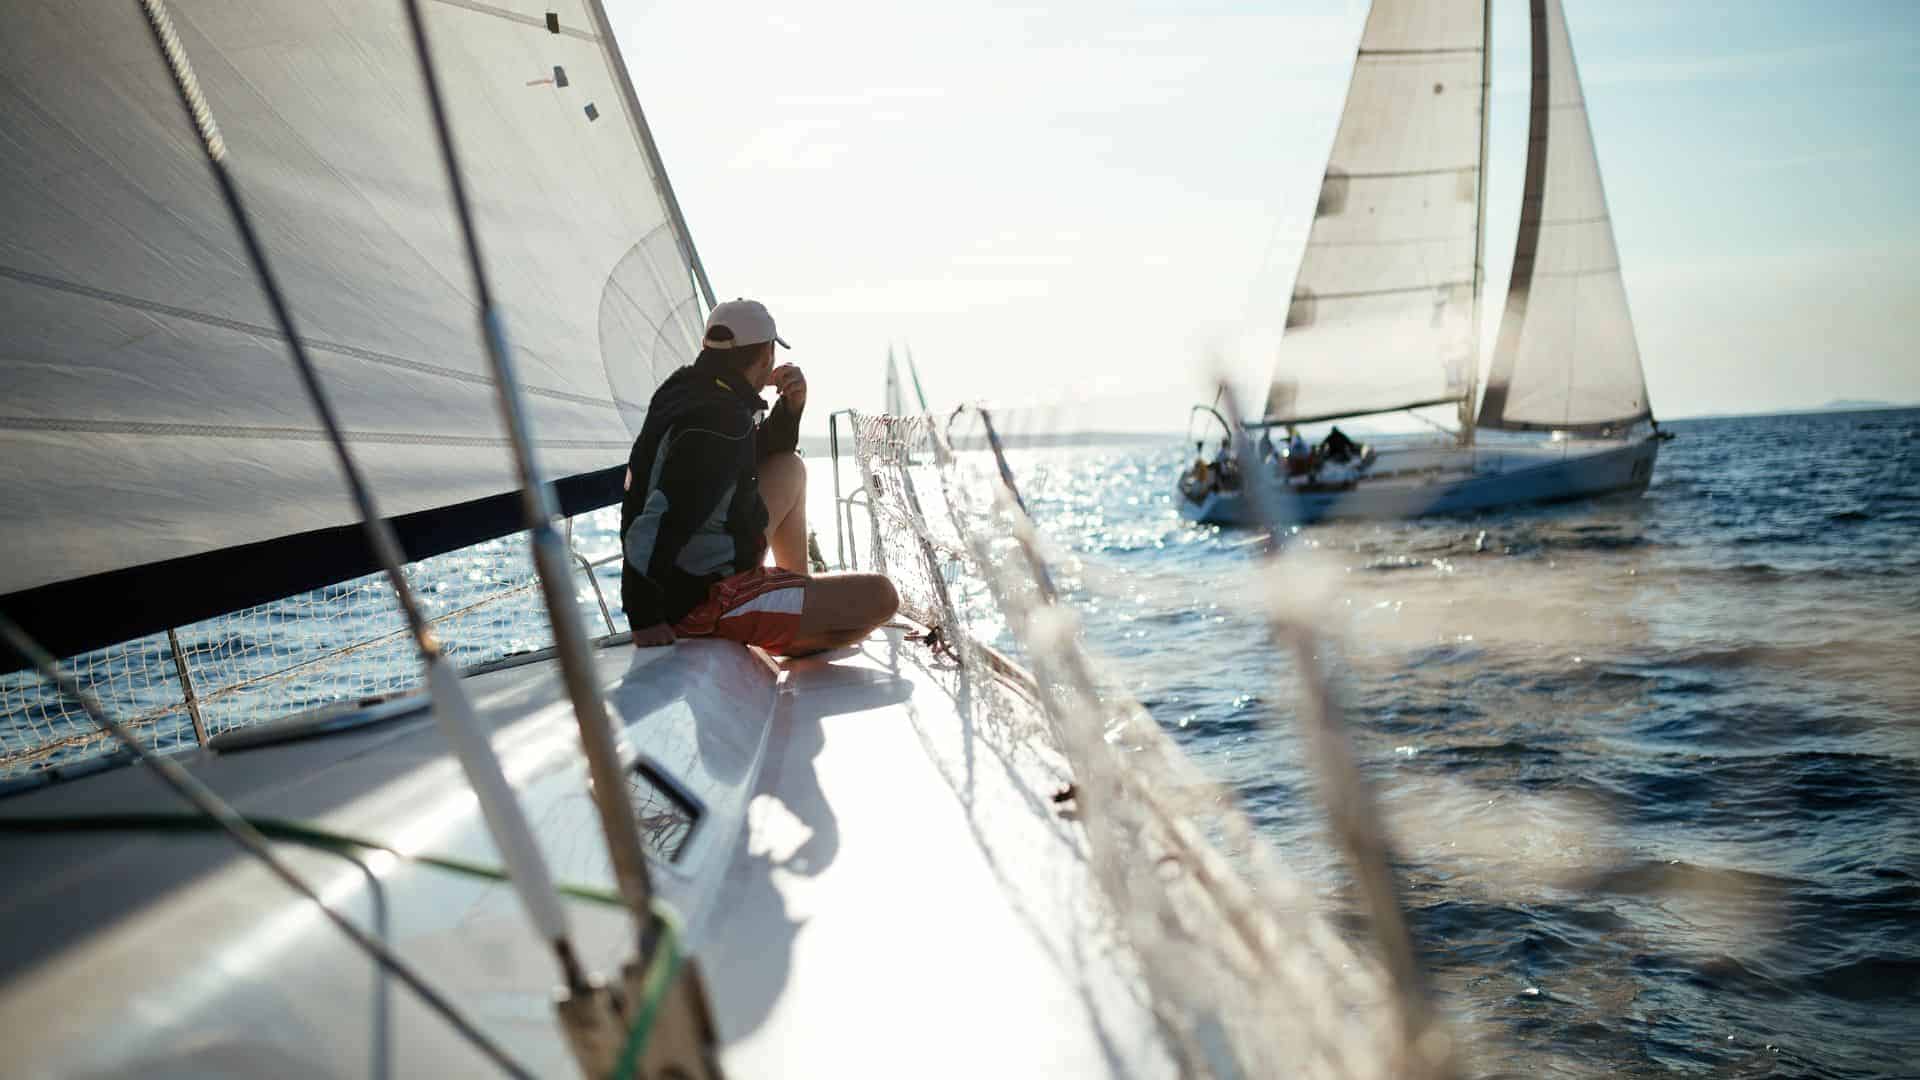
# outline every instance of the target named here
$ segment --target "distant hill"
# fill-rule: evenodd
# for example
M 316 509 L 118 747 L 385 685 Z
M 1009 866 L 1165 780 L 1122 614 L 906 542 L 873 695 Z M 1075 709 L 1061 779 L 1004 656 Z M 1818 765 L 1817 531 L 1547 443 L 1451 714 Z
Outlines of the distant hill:
M 1790 409 L 1782 409 L 1745 413 L 1718 413 L 1700 414 L 1662 419 L 1676 421 L 1749 418 L 1775 416 L 1812 415 L 1833 412 L 1858 412 L 1920 409 L 1920 403 L 1903 403 L 1865 399 L 1836 399 L 1824 405 Z
M 1895 409 L 1907 407 L 1898 403 L 1881 400 L 1853 399 L 1836 399 L 1818 407 L 1815 411 L 1862 411 Z

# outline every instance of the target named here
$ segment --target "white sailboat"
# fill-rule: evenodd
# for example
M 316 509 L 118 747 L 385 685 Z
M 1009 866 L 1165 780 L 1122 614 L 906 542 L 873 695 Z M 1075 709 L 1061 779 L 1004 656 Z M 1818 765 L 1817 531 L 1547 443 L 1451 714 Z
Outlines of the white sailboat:
M 592 558 L 540 608 L 520 530 L 550 540 L 521 431 L 553 474 L 560 512 L 577 515 L 618 500 L 625 457 L 655 382 L 692 357 L 711 292 L 599 0 L 297 0 L 98 4 L 16 3 L 0 55 L 0 383 L 1 619 L 0 714 L 0 1022 L 10 1076 L 410 1076 L 1275 1075 L 1284 1061 L 1321 1076 L 1399 1074 L 1432 1033 L 1372 993 L 1371 966 L 1321 921 L 1286 924 L 1170 805 L 1231 809 L 1167 763 L 1178 761 L 1158 728 L 1089 711 L 1071 727 L 1047 694 L 1087 674 L 1078 658 L 1044 685 L 973 640 L 947 604 L 943 568 L 1007 550 L 934 548 L 913 473 L 940 455 L 929 420 L 882 421 L 856 440 L 880 543 L 896 544 L 964 665 L 891 626 L 843 655 L 785 662 L 721 641 L 635 651 L 603 594 Z M 350 449 L 404 550 L 388 586 L 308 393 L 287 360 L 296 341 L 312 356 Z M 395 596 L 410 596 L 463 676 L 425 693 Z M 573 597 L 596 599 L 602 633 L 583 641 Z M 244 191 L 261 247 L 235 235 L 247 219 L 232 192 Z M 510 328 L 519 378 L 495 363 Z M 287 307 L 263 300 L 270 262 Z M 464 171 L 472 209 L 449 196 Z
M 931 411 L 910 349 L 905 351 L 905 362 L 914 397 L 908 398 L 894 349 L 889 345 L 887 360 L 883 406 L 885 415 L 900 417 L 931 415 Z
M 1460 428 L 1450 444 L 1350 452 L 1253 455 L 1261 482 L 1273 483 L 1289 518 L 1405 517 L 1644 491 L 1662 438 L 1654 423 L 1569 32 L 1560 0 L 1530 0 L 1532 80 L 1526 169 L 1512 273 L 1484 396 L 1475 387 L 1483 300 L 1490 0 L 1375 0 L 1365 24 L 1346 101 L 1288 310 L 1277 368 L 1262 417 L 1237 424 L 1206 405 L 1194 410 L 1216 439 L 1416 409 L 1455 405 Z M 1235 459 L 1182 475 L 1175 500 L 1191 521 L 1234 524 L 1256 520 Z M 1532 433 L 1532 437 L 1478 438 L 1481 432 Z
M 386 946 L 438 999 L 418 995 L 107 739 L 9 652 L 0 695 L 1 1025 L 10 1076 L 577 1076 L 588 1060 L 554 1006 L 554 950 L 521 916 L 496 837 L 436 724 L 381 585 L 341 585 L 377 568 L 314 416 L 139 4 L 14 4 L 0 61 L 1 175 L 0 494 L 1 612 L 54 653 L 137 734 L 258 830 L 325 903 Z M 985 846 L 946 775 L 966 725 L 950 676 L 893 628 L 844 658 L 782 663 L 723 642 L 634 651 L 604 605 L 587 677 L 611 708 L 654 896 L 680 919 L 639 926 L 640 967 L 613 1019 L 612 1042 L 651 1034 L 644 1075 L 855 1075 L 886 1062 L 926 1076 L 1170 1069 L 1158 1023 L 1097 928 L 1086 923 L 1094 885 L 1045 795 L 1065 782 L 1056 769 L 1019 766 L 965 792 L 1003 809 Z M 551 648 L 499 655 L 510 616 L 540 645 L 547 621 L 527 608 L 525 550 L 490 543 L 521 528 L 518 486 L 481 343 L 448 185 L 400 0 L 306 0 L 246 5 L 177 0 L 171 18 L 293 313 L 369 483 L 395 524 L 413 568 L 428 607 L 546 866 L 573 889 L 553 903 L 577 964 L 615 978 L 634 953 L 637 928 L 599 828 L 583 738 Z M 529 428 L 569 514 L 617 500 L 626 456 L 656 380 L 693 358 L 709 290 L 600 3 L 448 2 L 423 4 L 504 323 L 514 334 Z M 702 979 L 650 982 L 691 953 Z M 514 586 L 475 600 L 468 587 L 499 574 Z M 958 1014 L 992 1039 L 951 1039 Z M 586 985 L 568 1003 L 608 1000 Z

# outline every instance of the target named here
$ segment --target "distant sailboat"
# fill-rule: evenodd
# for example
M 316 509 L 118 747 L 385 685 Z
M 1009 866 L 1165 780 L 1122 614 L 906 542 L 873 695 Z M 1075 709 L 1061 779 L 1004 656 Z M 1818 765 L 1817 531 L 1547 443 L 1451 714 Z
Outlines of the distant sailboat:
M 1654 424 L 1571 43 L 1560 0 L 1531 0 L 1532 94 L 1526 171 L 1512 274 L 1485 394 L 1475 410 L 1484 269 L 1490 0 L 1377 0 L 1371 9 L 1286 319 L 1286 336 L 1262 417 L 1242 426 L 1259 431 L 1446 405 L 1456 405 L 1461 425 L 1454 444 L 1384 451 L 1274 452 L 1263 464 L 1283 478 L 1288 514 L 1299 521 L 1333 517 L 1405 517 L 1645 490 L 1662 437 Z M 1178 485 L 1180 511 L 1192 520 L 1230 524 L 1252 521 L 1253 508 L 1230 461 L 1184 473 Z M 1545 438 L 1476 446 L 1476 429 L 1542 433 Z M 1195 408 L 1229 437 L 1235 428 L 1212 407 Z
M 909 415 L 903 391 L 894 351 L 889 347 L 887 360 L 884 405 L 884 414 L 891 416 L 904 416 Z
M 905 359 L 914 394 L 914 404 L 910 404 L 906 396 L 894 350 L 889 346 L 886 373 L 884 407 L 885 415 L 900 417 L 929 414 L 930 410 L 910 349 L 905 352 Z

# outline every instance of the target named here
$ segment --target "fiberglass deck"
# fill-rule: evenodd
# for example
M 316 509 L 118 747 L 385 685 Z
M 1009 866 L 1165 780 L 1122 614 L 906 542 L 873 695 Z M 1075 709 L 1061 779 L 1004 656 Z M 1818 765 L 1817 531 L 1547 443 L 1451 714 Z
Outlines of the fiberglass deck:
M 1095 894 L 1076 830 L 1046 800 L 1064 773 L 1029 741 L 956 705 L 966 683 L 952 670 L 931 674 L 907 655 L 924 649 L 891 628 L 838 655 L 778 665 L 726 643 L 692 642 L 661 650 L 604 647 L 596 656 L 604 689 L 624 719 L 629 756 L 645 755 L 703 805 L 689 832 L 656 796 L 638 809 L 672 859 L 655 858 L 655 888 L 683 912 L 712 993 L 729 1075 L 1161 1075 L 1169 1072 L 1154 1024 Z M 10 1075 L 490 1075 L 486 1063 L 297 898 L 218 835 L 134 830 L 54 834 L 1 830 L 0 1029 L 8 1034 Z M 539 1075 L 576 1075 L 550 1017 L 554 968 L 507 888 L 376 854 L 358 858 L 281 844 L 287 859 L 334 903 L 376 932 Z M 467 786 L 423 712 L 363 730 L 243 751 L 191 750 L 179 760 L 247 815 L 301 822 L 411 850 L 498 862 Z M 572 722 L 552 661 L 538 660 L 469 677 L 466 683 L 559 881 L 612 885 Z M 139 767 L 125 767 L 13 794 L 0 802 L 0 819 L 189 813 Z M 622 911 L 568 900 L 580 953 L 603 971 L 625 957 L 629 935 Z

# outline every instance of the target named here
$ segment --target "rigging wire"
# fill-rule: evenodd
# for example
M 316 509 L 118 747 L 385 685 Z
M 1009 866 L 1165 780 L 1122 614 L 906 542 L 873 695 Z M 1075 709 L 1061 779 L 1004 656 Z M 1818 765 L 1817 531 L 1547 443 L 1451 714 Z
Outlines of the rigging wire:
M 643 845 L 631 805 L 607 703 L 603 700 L 572 587 L 571 572 L 564 545 L 552 523 L 557 509 L 536 457 L 503 320 L 494 299 L 438 73 L 419 0 L 403 1 L 476 294 L 481 336 L 494 373 L 497 403 L 512 446 L 521 487 L 523 511 L 566 689 L 573 705 L 589 767 L 593 795 L 618 883 L 635 918 L 642 957 L 649 953 L 653 932 L 651 890 Z
M 396 594 L 424 666 L 435 720 L 457 755 L 479 802 L 486 825 L 514 875 L 514 889 L 535 929 L 554 951 L 566 984 L 575 991 L 588 985 L 571 943 L 568 923 L 544 859 L 468 699 L 403 571 L 405 556 L 390 522 L 380 513 L 373 494 L 349 448 L 329 396 L 295 326 L 289 306 L 247 210 L 229 162 L 226 144 L 163 0 L 140 0 L 142 11 L 197 136 L 264 295 L 289 348 L 306 393 L 313 404 L 337 458 L 372 547 Z
M 1423 415 L 1415 409 L 1406 409 L 1404 413 L 1446 435 L 1458 439 L 1462 432 L 1451 429 L 1429 417 Z
M 222 798 L 175 761 L 144 746 L 133 732 L 109 715 L 95 697 L 59 666 L 58 661 L 6 615 L 0 612 L 0 636 L 48 680 L 83 709 L 96 725 L 122 743 L 168 787 L 222 829 L 245 851 L 296 892 L 311 900 L 331 923 L 389 973 L 403 982 L 432 1010 L 510 1076 L 532 1078 L 532 1074 L 395 953 L 328 904 L 315 889 L 272 851 L 267 838 Z

